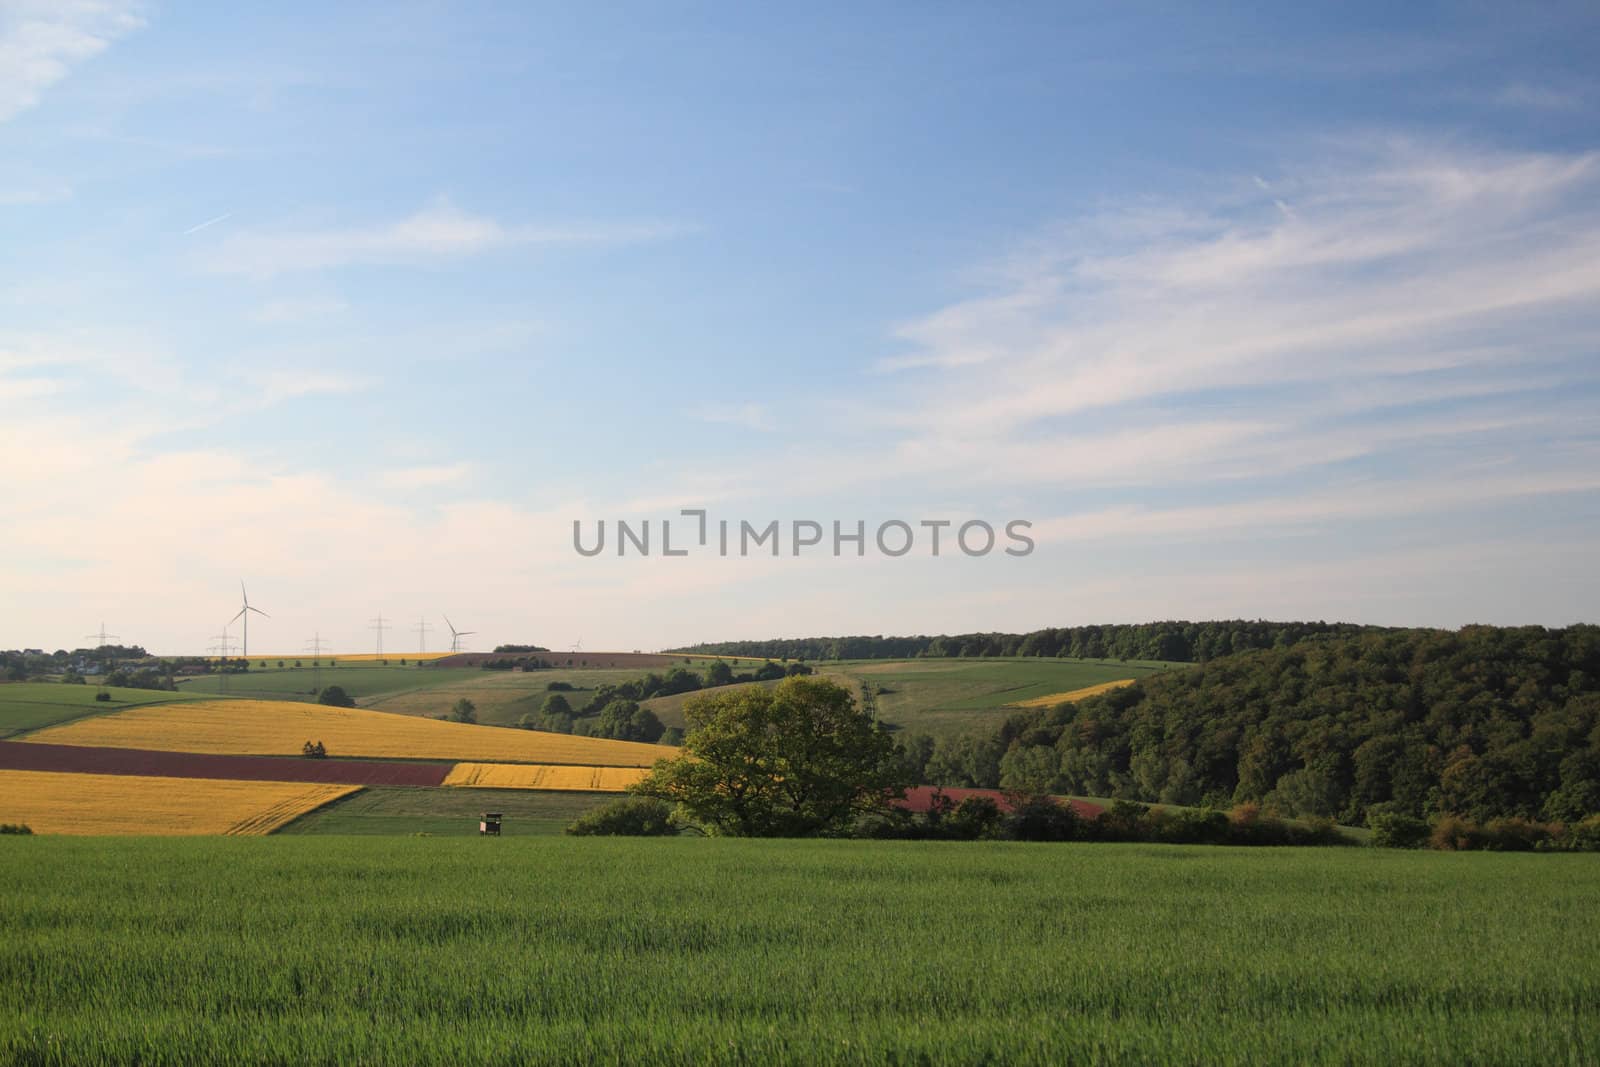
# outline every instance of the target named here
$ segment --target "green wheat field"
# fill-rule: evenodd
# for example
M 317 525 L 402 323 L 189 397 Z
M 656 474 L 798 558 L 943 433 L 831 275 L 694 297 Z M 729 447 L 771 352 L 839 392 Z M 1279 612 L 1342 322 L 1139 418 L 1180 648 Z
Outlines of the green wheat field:
M 1409 853 L 1389 850 L 665 839 L 289 838 L 267 840 L 0 838 L 0 1062 L 8 1064 L 409 1063 L 1084 1063 L 1159 1060 L 1181 1063 L 1596 1063 L 1600 1053 L 1600 858 L 1587 855 Z

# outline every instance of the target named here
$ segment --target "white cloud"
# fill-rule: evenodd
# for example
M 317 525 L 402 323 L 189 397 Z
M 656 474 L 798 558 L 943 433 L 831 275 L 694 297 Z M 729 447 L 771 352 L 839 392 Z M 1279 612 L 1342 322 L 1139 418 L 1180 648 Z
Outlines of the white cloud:
M 682 227 L 664 223 L 609 223 L 507 226 L 494 219 L 464 212 L 442 198 L 417 213 L 395 222 L 365 227 L 280 232 L 254 231 L 235 234 L 222 241 L 206 260 L 213 271 L 265 277 L 287 272 L 320 270 L 352 265 L 422 265 L 446 262 L 508 247 L 624 244 L 664 239 L 683 232 Z
M 370 379 L 329 371 L 278 367 L 267 371 L 254 373 L 246 376 L 254 392 L 253 401 L 260 405 L 270 405 L 286 400 L 305 396 L 356 392 L 368 388 L 373 384 Z
M 0 188 L 0 207 L 33 206 L 62 202 L 71 198 L 73 194 L 71 187 L 64 183 L 55 183 L 23 185 Z
M 73 68 L 105 50 L 116 39 L 142 27 L 144 22 L 138 12 L 142 5 L 111 0 L 13 0 L 0 6 L 0 123 L 36 105 L 45 91 L 66 77 Z

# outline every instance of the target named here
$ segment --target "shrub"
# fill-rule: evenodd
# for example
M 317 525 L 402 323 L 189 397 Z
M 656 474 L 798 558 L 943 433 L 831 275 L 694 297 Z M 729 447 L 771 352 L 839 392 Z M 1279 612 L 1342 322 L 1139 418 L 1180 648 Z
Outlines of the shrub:
M 1375 810 L 1368 814 L 1367 824 L 1372 831 L 1370 843 L 1376 847 L 1413 849 L 1423 847 L 1429 841 L 1430 829 L 1425 820 L 1400 812 Z
M 1527 851 L 1549 848 L 1554 835 L 1548 826 L 1518 816 L 1491 820 L 1484 828 L 1487 848 L 1498 851 Z
M 1003 815 L 998 805 L 992 798 L 980 795 L 967 797 L 946 817 L 945 824 L 950 836 L 965 839 L 978 839 L 995 837 L 1001 834 L 1004 828 L 1002 824 Z
M 1470 820 L 1458 815 L 1446 814 L 1435 821 L 1429 839 L 1430 846 L 1436 850 L 1451 851 L 1462 851 L 1484 848 L 1484 836 L 1481 828 Z
M 1069 841 L 1082 836 L 1082 821 L 1070 806 L 1058 802 L 1048 794 L 1015 798 L 1013 810 L 1007 820 L 1008 835 L 1020 841 Z
M 469 698 L 463 697 L 456 701 L 451 711 L 450 720 L 458 723 L 473 724 L 477 723 L 475 704 Z
M 606 835 L 637 836 L 658 836 L 675 834 L 678 830 L 671 823 L 673 806 L 665 801 L 650 797 L 625 797 L 606 804 L 582 816 L 567 827 L 565 833 L 577 836 Z
M 323 705 L 337 707 L 352 708 L 356 706 L 355 700 L 340 686 L 331 685 L 323 688 L 318 697 L 318 702 Z
M 1563 847 L 1576 851 L 1593 852 L 1600 851 L 1600 814 L 1589 816 L 1576 823 L 1569 825 L 1562 837 L 1561 843 Z
M 320 759 L 326 758 L 327 754 L 324 744 L 320 741 L 314 743 L 308 740 L 303 747 L 302 754 L 305 758 Z
M 30 826 L 24 823 L 0 823 L 0 835 L 14 835 L 29 836 L 33 835 L 33 831 Z
M 102 690 L 96 694 L 94 699 L 99 702 L 109 702 L 111 699 L 111 695 L 109 692 Z

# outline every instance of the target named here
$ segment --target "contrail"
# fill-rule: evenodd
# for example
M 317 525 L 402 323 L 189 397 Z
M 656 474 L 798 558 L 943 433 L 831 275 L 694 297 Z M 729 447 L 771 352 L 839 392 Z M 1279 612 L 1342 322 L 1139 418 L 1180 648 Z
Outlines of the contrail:
M 187 236 L 195 233 L 208 227 L 232 217 L 233 212 L 229 212 L 203 222 L 183 231 L 183 235 Z

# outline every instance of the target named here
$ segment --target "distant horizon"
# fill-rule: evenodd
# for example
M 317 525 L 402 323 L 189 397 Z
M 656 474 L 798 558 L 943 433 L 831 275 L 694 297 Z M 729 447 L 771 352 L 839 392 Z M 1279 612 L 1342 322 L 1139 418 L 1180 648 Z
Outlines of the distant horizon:
M 1589 619 L 1556 624 L 1534 622 L 1514 623 L 1468 622 L 1450 626 L 1359 622 L 1347 619 L 1295 619 L 1239 616 L 1210 618 L 1169 618 L 1071 623 L 1020 630 L 1014 629 L 964 630 L 912 633 L 813 633 L 712 639 L 651 648 L 621 648 L 598 646 L 577 649 L 546 647 L 546 654 L 577 657 L 588 655 L 661 655 L 692 654 L 695 646 L 743 643 L 764 643 L 790 641 L 860 639 L 931 639 L 979 635 L 1020 636 L 1042 630 L 1170 624 L 1194 625 L 1235 622 L 1276 624 L 1309 624 L 1393 630 L 1434 630 L 1451 633 L 1480 625 L 1500 629 L 1538 628 L 1560 630 L 1600 624 Z M 286 660 L 362 656 L 395 659 L 494 654 L 495 646 L 541 643 L 510 638 L 480 647 L 451 652 L 447 650 L 391 650 L 357 649 L 289 652 L 251 651 L 249 659 L 281 659 Z M 155 658 L 222 658 L 217 652 L 158 650 L 139 641 L 118 640 L 107 643 L 113 646 L 142 648 Z M 71 652 L 96 650 L 100 645 L 42 645 L 29 643 L 0 650 L 38 649 L 48 654 L 61 650 Z M 244 658 L 236 648 L 227 658 Z

